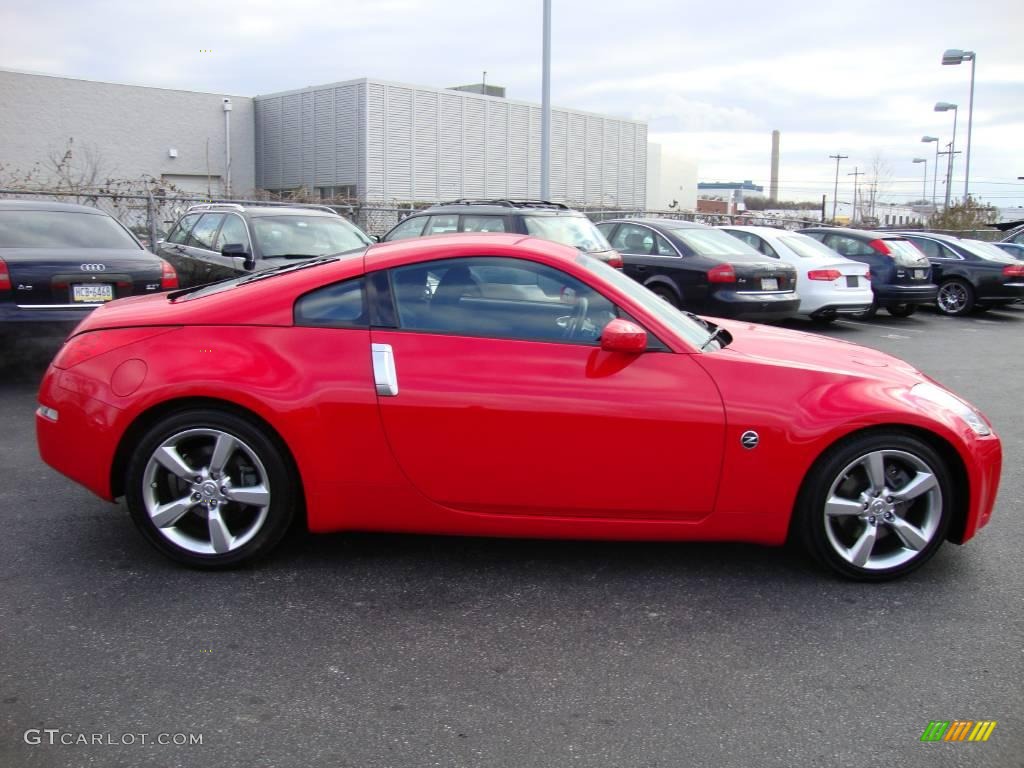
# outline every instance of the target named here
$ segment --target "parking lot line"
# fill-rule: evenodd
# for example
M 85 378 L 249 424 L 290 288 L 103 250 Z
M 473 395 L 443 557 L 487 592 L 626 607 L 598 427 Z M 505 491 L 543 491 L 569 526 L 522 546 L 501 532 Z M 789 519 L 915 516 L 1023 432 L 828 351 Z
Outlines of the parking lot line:
M 866 323 L 842 319 L 835 322 L 846 324 L 871 328 L 878 328 L 909 333 L 924 333 L 923 330 L 898 327 L 891 326 L 874 323 Z

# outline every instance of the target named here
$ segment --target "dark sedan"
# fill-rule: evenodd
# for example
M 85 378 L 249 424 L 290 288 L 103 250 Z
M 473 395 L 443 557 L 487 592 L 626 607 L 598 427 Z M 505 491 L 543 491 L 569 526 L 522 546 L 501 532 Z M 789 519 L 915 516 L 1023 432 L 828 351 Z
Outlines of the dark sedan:
M 598 226 L 614 248 L 623 255 L 625 273 L 674 306 L 719 317 L 755 320 L 783 319 L 798 313 L 800 298 L 796 291 L 796 271 L 792 266 L 769 259 L 727 233 L 701 224 L 668 219 L 627 219 L 601 222 Z
M 30 200 L 0 200 L 0 323 L 77 323 L 94 308 L 115 299 L 134 295 L 155 293 L 178 287 L 177 276 L 171 266 L 145 249 L 123 225 L 102 211 L 82 205 Z
M 799 231 L 816 239 L 843 256 L 869 265 L 875 303 L 861 316 L 872 317 L 881 306 L 894 316 L 905 317 L 913 314 L 920 305 L 934 303 L 938 289 L 932 279 L 930 263 L 918 249 L 902 235 L 896 233 L 833 227 L 812 227 Z
M 915 244 L 927 257 L 933 266 L 933 280 L 939 285 L 936 303 L 939 311 L 946 315 L 961 316 L 971 312 L 1015 303 L 1024 298 L 1024 266 L 1015 258 L 989 243 L 939 234 L 908 232 L 902 235 Z
M 997 242 L 991 244 L 1018 260 L 1024 261 L 1024 244 L 1009 242 Z

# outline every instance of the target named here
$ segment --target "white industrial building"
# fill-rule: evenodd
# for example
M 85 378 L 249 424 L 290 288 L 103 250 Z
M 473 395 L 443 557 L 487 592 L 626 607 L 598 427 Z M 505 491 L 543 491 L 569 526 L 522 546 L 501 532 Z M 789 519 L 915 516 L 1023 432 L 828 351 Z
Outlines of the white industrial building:
M 462 198 L 540 198 L 541 105 L 459 90 L 440 89 L 365 78 L 256 97 L 256 179 L 259 187 L 282 192 L 302 188 L 328 197 L 339 194 L 375 201 L 435 201 Z M 647 132 L 646 123 L 554 107 L 552 111 L 551 162 L 551 199 L 573 205 L 643 208 L 646 200 Z
M 646 207 L 652 210 L 697 210 L 697 164 L 695 160 L 677 151 L 669 149 L 657 143 L 649 143 L 647 153 L 647 180 Z
M 72 139 L 77 159 L 88 154 L 102 161 L 102 178 L 129 180 L 153 179 L 192 193 L 246 197 L 261 189 L 287 192 L 302 189 L 309 193 L 391 203 L 430 202 L 466 197 L 503 198 L 538 198 L 540 194 L 540 105 L 460 90 L 430 88 L 365 78 L 256 97 L 173 90 L 0 70 L 0 183 L 62 154 Z M 552 111 L 551 199 L 581 206 L 644 208 L 647 188 L 647 127 L 646 123 L 554 107 Z

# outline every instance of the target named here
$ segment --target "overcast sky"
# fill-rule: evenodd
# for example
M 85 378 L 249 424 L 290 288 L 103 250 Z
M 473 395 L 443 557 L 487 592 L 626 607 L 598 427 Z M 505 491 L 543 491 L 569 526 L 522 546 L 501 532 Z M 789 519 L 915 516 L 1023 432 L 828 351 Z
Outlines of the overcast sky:
M 952 138 L 952 113 L 934 113 L 935 101 L 962 104 L 956 147 L 965 151 L 970 65 L 940 66 L 941 53 L 948 47 L 978 52 L 971 164 L 971 192 L 999 206 L 1024 205 L 1024 115 L 1024 1 L 980 0 L 972 4 L 942 0 L 861 0 L 857 2 L 693 2 L 650 0 L 611 3 L 553 0 L 553 103 L 648 121 L 651 140 L 684 152 L 698 162 L 700 181 L 751 179 L 768 186 L 771 129 L 781 130 L 780 198 L 814 199 L 831 190 L 836 167 L 829 154 L 849 155 L 840 168 L 840 200 L 855 168 L 871 169 L 877 156 L 883 160 L 889 200 L 921 197 L 923 166 L 911 164 L 914 157 L 927 157 L 930 197 L 935 144 L 920 144 L 922 134 Z M 146 1 L 4 0 L 0 5 L 0 67 L 100 80 L 244 95 L 252 95 L 367 76 L 438 87 L 477 82 L 486 69 L 488 82 L 506 86 L 509 97 L 539 101 L 541 68 L 541 1 L 293 0 Z M 953 192 L 963 194 L 964 155 L 958 155 Z

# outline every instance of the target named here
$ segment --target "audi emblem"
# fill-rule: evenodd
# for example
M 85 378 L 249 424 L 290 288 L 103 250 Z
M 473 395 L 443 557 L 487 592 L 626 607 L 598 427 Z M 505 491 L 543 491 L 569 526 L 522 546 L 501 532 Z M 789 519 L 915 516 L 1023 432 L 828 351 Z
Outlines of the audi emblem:
M 80 270 L 87 272 L 100 272 L 105 271 L 106 267 L 105 264 L 99 263 L 84 263 L 80 265 Z
M 759 443 L 759 435 L 753 431 L 745 431 L 741 437 L 741 443 L 743 447 L 749 450 L 755 448 Z

